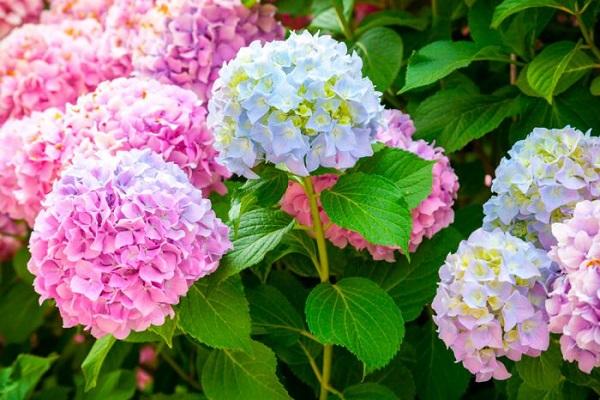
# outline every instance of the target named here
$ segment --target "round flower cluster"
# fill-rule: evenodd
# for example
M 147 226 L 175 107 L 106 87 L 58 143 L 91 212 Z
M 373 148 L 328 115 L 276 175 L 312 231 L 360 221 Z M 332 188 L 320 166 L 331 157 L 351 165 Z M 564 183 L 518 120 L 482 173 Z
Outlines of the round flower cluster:
M 249 177 L 257 177 L 250 169 L 265 159 L 299 176 L 305 176 L 320 167 L 351 168 L 358 159 L 372 154 L 371 146 L 381 119 L 380 93 L 376 92 L 371 81 L 362 77 L 362 61 L 357 54 L 348 55 L 346 46 L 328 36 L 312 35 L 305 31 L 299 35 L 293 32 L 286 41 L 276 41 L 263 44 L 254 41 L 249 47 L 241 49 L 235 58 L 221 69 L 210 100 L 208 123 L 216 138 L 216 145 L 222 161 L 232 172 Z
M 32 23 L 38 20 L 44 6 L 44 0 L 0 0 L 0 39 L 7 35 L 12 29 L 26 23 Z
M 589 374 L 593 368 L 600 366 L 600 200 L 594 201 L 582 201 L 576 205 L 573 217 L 563 223 L 552 224 L 552 231 L 558 243 L 550 252 L 551 258 L 559 264 L 562 274 L 553 284 L 553 289 L 546 303 L 546 308 L 550 318 L 550 331 L 561 334 L 560 343 L 564 358 L 571 362 L 577 361 L 580 369 Z
M 102 34 L 102 28 L 97 21 L 90 19 L 77 21 L 65 21 L 57 25 L 26 25 L 14 31 L 0 42 L 0 125 L 9 118 L 20 118 L 36 110 L 40 111 L 52 107 L 63 107 L 66 103 L 75 101 L 79 95 L 91 91 L 101 82 L 119 76 L 129 73 L 127 63 L 120 59 L 114 59 L 98 54 L 98 47 L 96 43 Z
M 269 41 L 284 38 L 284 28 L 274 19 L 275 6 L 257 4 L 250 9 L 242 4 L 241 0 L 156 0 L 154 6 L 140 18 L 140 30 L 133 42 L 132 54 L 134 67 L 136 71 L 153 77 L 167 83 L 172 83 L 193 90 L 204 101 L 208 100 L 213 82 L 217 79 L 219 70 L 224 63 L 232 59 L 241 48 L 256 40 Z
M 21 247 L 23 243 L 21 239 L 25 238 L 26 232 L 26 228 L 24 224 L 15 222 L 11 219 L 6 214 L 0 213 L 0 262 L 10 260 Z
M 206 196 L 213 190 L 222 194 L 227 192 L 222 180 L 230 176 L 229 171 L 216 162 L 217 153 L 213 146 L 214 139 L 206 126 L 206 110 L 193 92 L 173 85 L 163 84 L 152 79 L 142 78 L 121 78 L 101 83 L 95 91 L 79 98 L 76 105 L 67 107 L 65 115 L 65 125 L 69 135 L 82 138 L 82 143 L 77 153 L 92 155 L 101 149 L 113 152 L 124 150 L 149 148 L 162 156 L 167 161 L 174 162 L 187 174 L 193 185 L 202 190 Z
M 548 250 L 555 242 L 550 230 L 552 222 L 559 222 L 572 215 L 574 205 L 581 200 L 587 200 L 600 196 L 600 139 L 591 136 L 569 127 L 561 129 L 551 129 L 537 128 L 524 140 L 517 142 L 509 152 L 510 158 L 503 158 L 496 172 L 496 177 L 492 185 L 492 190 L 495 194 L 484 206 L 484 228 L 489 230 L 499 227 Z
M 414 125 L 409 116 L 398 110 L 386 110 L 384 114 L 387 127 L 377 132 L 376 139 L 390 147 L 400 148 L 411 152 L 424 159 L 435 161 L 432 171 L 432 193 L 412 211 L 412 217 L 413 225 L 408 249 L 413 252 L 417 249 L 424 237 L 430 238 L 436 233 L 453 222 L 454 214 L 452 207 L 458 191 L 458 179 L 442 149 L 433 147 L 423 140 L 413 141 L 411 137 L 415 130 Z M 331 222 L 319 203 L 321 218 L 326 227 L 325 232 L 326 237 L 337 247 L 343 248 L 349 245 L 359 250 L 367 249 L 374 260 L 385 260 L 391 262 L 395 259 L 394 254 L 398 247 L 375 245 L 368 242 L 358 233 L 339 227 Z M 312 223 L 309 201 L 301 185 L 295 182 L 290 182 L 287 190 L 282 200 L 282 210 L 295 217 L 301 224 L 311 227 Z M 338 175 L 326 174 L 311 178 L 317 193 L 334 186 L 338 179 Z
M 549 335 L 547 319 L 544 308 L 546 292 L 544 283 L 550 274 L 551 261 L 545 252 L 524 241 L 498 229 L 490 233 L 478 228 L 466 241 L 462 241 L 456 253 L 448 256 L 439 273 L 441 279 L 432 306 L 435 312 L 433 319 L 439 329 L 439 336 L 454 353 L 456 359 L 475 375 L 478 382 L 494 379 L 507 379 L 511 375 L 498 357 L 504 356 L 517 362 L 522 355 L 537 356 L 549 347 Z
M 126 338 L 131 331 L 143 331 L 151 325 L 162 325 L 166 317 L 175 315 L 172 307 L 196 280 L 215 271 L 222 256 L 231 247 L 226 226 L 215 216 L 209 200 L 202 198 L 202 193 L 191 185 L 187 177 L 175 164 L 166 162 L 158 155 L 149 150 L 134 150 L 113 156 L 99 152 L 97 161 L 78 157 L 72 166 L 65 170 L 44 202 L 44 207 L 36 220 L 30 243 L 31 259 L 27 268 L 35 275 L 34 287 L 43 300 L 50 298 L 55 300 L 66 328 L 81 324 L 97 338 L 110 333 L 118 339 Z
M 42 23 L 54 23 L 61 22 L 66 19 L 81 19 L 92 18 L 97 20 L 103 22 L 108 11 L 113 3 L 113 0 L 51 0 L 49 10 L 43 12 L 42 17 Z
M 31 227 L 41 207 L 41 203 L 43 199 L 50 191 L 65 163 L 71 159 L 74 149 L 78 142 L 76 137 L 66 134 L 63 128 L 63 115 L 58 109 L 52 108 L 42 112 L 34 112 L 31 116 L 18 120 L 10 119 L 0 129 L 0 208 L 12 218 L 17 220 L 24 219 Z

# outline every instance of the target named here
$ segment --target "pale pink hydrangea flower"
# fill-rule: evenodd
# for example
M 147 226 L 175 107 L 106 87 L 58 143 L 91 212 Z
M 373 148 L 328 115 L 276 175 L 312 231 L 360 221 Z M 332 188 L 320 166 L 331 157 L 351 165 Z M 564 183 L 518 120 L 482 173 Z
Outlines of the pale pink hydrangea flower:
M 537 249 L 531 244 L 498 229 L 490 232 L 478 228 L 467 240 L 461 242 L 456 253 L 448 255 L 444 264 L 439 270 L 440 280 L 432 306 L 435 313 L 433 319 L 438 327 L 439 337 L 453 352 L 457 361 L 462 362 L 465 368 L 475 375 L 478 382 L 494 379 L 503 380 L 511 376 L 499 357 L 505 356 L 514 361 L 520 360 L 523 354 L 534 357 L 538 356 L 549 347 L 548 319 L 544 309 L 544 302 L 547 296 L 545 283 L 551 274 L 551 262 L 545 251 Z
M 32 23 L 37 22 L 44 7 L 44 0 L 0 0 L 0 39 L 7 35 L 12 29 L 26 23 Z
M 557 243 L 550 251 L 551 258 L 558 263 L 562 274 L 555 282 L 546 306 L 550 319 L 550 330 L 561 335 L 560 342 L 563 356 L 567 361 L 577 362 L 580 370 L 589 374 L 593 368 L 600 366 L 600 201 L 580 201 L 575 207 L 573 217 L 562 223 L 553 223 L 552 232 Z
M 23 240 L 26 234 L 26 228 L 24 224 L 16 222 L 11 219 L 5 213 L 0 213 L 0 262 L 10 260 L 23 245 Z
M 240 0 L 155 0 L 152 8 L 142 16 L 139 22 L 139 34 L 134 37 L 132 53 L 134 69 L 140 73 L 154 77 L 164 82 L 176 84 L 193 90 L 204 102 L 208 99 L 213 82 L 217 79 L 220 67 L 235 56 L 239 49 L 248 45 L 255 40 L 270 41 L 284 38 L 284 29 L 275 18 L 275 6 L 267 4 L 258 4 L 250 8 L 244 6 Z
M 141 78 L 121 78 L 100 84 L 94 92 L 79 98 L 76 104 L 68 107 L 65 116 L 65 125 L 69 136 L 85 138 L 77 150 L 78 154 L 93 154 L 100 150 L 116 151 L 123 150 L 149 148 L 180 167 L 189 177 L 192 183 L 207 195 L 214 191 L 223 194 L 227 191 L 222 180 L 231 176 L 228 170 L 216 162 L 218 154 L 213 145 L 214 139 L 206 124 L 206 110 L 199 99 L 192 91 L 173 85 L 161 83 L 153 79 Z
M 123 340 L 132 331 L 143 331 L 152 325 L 163 325 L 165 318 L 174 316 L 173 307 L 195 281 L 215 271 L 223 254 L 231 248 L 227 227 L 216 217 L 210 203 L 175 164 L 166 162 L 157 154 L 149 150 L 120 151 L 114 156 L 100 152 L 96 159 L 78 158 L 64 171 L 43 203 L 44 208 L 37 217 L 29 245 L 32 257 L 27 267 L 35 277 L 34 288 L 41 296 L 40 301 L 54 299 L 62 317 L 64 327 L 70 327 L 80 324 L 96 338 L 109 334 Z
M 435 234 L 452 223 L 454 218 L 454 213 L 452 207 L 458 191 L 458 179 L 452 168 L 448 159 L 443 153 L 443 149 L 434 147 L 422 140 L 413 141 L 411 137 L 415 130 L 414 125 L 409 116 L 397 110 L 388 110 L 385 114 L 387 127 L 378 132 L 376 139 L 390 147 L 400 148 L 411 152 L 424 159 L 437 161 L 432 168 L 433 181 L 431 194 L 412 211 L 413 227 L 409 244 L 409 249 L 412 253 L 417 249 L 424 237 L 430 238 Z M 339 227 L 331 222 L 319 203 L 322 222 L 326 225 L 325 235 L 335 246 L 343 248 L 349 245 L 359 250 L 366 249 L 375 260 L 394 261 L 397 247 L 375 245 L 368 242 L 358 233 Z M 295 182 L 290 182 L 287 190 L 282 200 L 282 210 L 293 216 L 303 225 L 312 226 L 309 202 L 301 185 Z M 317 193 L 334 186 L 339 176 L 330 173 L 312 178 Z
M 31 116 L 18 120 L 10 120 L 0 127 L 0 208 L 14 219 L 25 220 L 31 227 L 41 207 L 42 200 L 51 189 L 54 182 L 65 164 L 71 160 L 74 149 L 78 142 L 78 138 L 64 133 L 63 124 L 63 114 L 57 109 L 51 108 L 43 112 L 34 112 Z
M 120 58 L 115 59 L 99 51 L 99 39 L 102 34 L 102 26 L 92 18 L 78 21 L 67 20 L 59 24 L 37 25 L 29 24 L 16 29 L 0 42 L 0 126 L 9 118 L 20 118 L 34 111 L 41 111 L 51 107 L 63 108 L 66 103 L 75 101 L 78 96 L 94 89 L 102 81 L 129 74 L 130 68 L 127 60 Z
M 61 22 L 66 19 L 81 19 L 92 18 L 97 20 L 103 24 L 107 13 L 113 3 L 113 0 L 51 0 L 50 3 L 49 9 L 43 12 L 41 18 L 43 23 L 54 23 Z

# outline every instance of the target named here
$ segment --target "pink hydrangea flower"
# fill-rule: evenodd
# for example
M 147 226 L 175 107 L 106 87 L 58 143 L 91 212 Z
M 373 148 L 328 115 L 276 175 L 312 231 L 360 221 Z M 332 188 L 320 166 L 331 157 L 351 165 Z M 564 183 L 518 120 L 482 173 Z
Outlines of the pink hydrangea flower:
M 140 349 L 139 356 L 139 364 L 143 366 L 152 368 L 156 367 L 157 361 L 157 353 L 155 347 L 151 345 L 145 345 Z
M 120 78 L 99 85 L 95 91 L 79 98 L 76 104 L 68 107 L 65 116 L 65 126 L 70 136 L 85 138 L 77 152 L 84 154 L 93 154 L 100 150 L 112 151 L 149 148 L 160 154 L 168 161 L 174 162 L 188 175 L 192 183 L 207 195 L 213 190 L 222 194 L 227 192 L 222 180 L 231 176 L 228 170 L 216 162 L 218 154 L 213 145 L 214 139 L 206 124 L 206 110 L 193 92 L 170 84 L 164 84 L 150 78 Z
M 478 228 L 467 240 L 461 242 L 456 253 L 448 255 L 444 264 L 439 270 L 440 280 L 437 292 L 432 304 L 435 314 L 432 318 L 438 327 L 439 337 L 454 353 L 456 360 L 461 362 L 471 373 L 475 374 L 478 382 L 494 379 L 508 379 L 510 375 L 505 366 L 498 358 L 504 356 L 515 361 L 520 360 L 523 354 L 534 357 L 549 347 L 548 319 L 544 309 L 546 294 L 545 282 L 550 274 L 551 261 L 543 250 L 536 249 L 533 245 L 498 229 L 490 232 Z
M 9 218 L 7 214 L 0 213 L 0 262 L 11 259 L 22 246 L 23 244 L 21 239 L 25 237 L 26 232 L 26 228 L 24 224 L 16 222 Z
M 58 109 L 52 108 L 42 112 L 34 112 L 31 116 L 18 120 L 10 120 L 0 127 L 0 208 L 12 218 L 19 220 L 24 219 L 31 227 L 41 207 L 42 200 L 51 189 L 65 163 L 71 159 L 78 140 L 75 136 L 65 134 L 63 127 L 63 115 Z
M 41 111 L 51 107 L 63 108 L 66 103 L 75 101 L 78 96 L 92 90 L 102 81 L 127 74 L 131 71 L 126 59 L 114 59 L 99 52 L 99 38 L 102 34 L 102 29 L 99 23 L 92 19 L 77 21 L 66 20 L 60 24 L 44 25 L 33 25 L 29 24 L 15 30 L 0 42 L 0 125 L 10 118 L 20 118 L 34 111 Z
M 78 158 L 64 171 L 43 203 L 44 208 L 37 217 L 29 245 L 32 256 L 28 268 L 35 277 L 34 286 L 42 299 L 54 299 L 62 317 L 65 328 L 80 324 L 98 338 L 110 333 L 118 339 L 126 338 L 131 331 L 142 331 L 153 325 L 163 325 L 165 318 L 174 316 L 173 307 L 195 281 L 215 271 L 222 256 L 231 246 L 228 236 L 228 228 L 216 217 L 210 203 L 175 164 L 166 162 L 157 154 L 149 150 L 120 151 L 114 156 L 100 152 L 96 159 Z
M 431 238 L 434 234 L 453 223 L 454 213 L 452 207 L 458 191 L 458 179 L 442 149 L 433 147 L 423 140 L 413 141 L 411 137 L 415 130 L 414 125 L 409 116 L 397 110 L 388 110 L 385 114 L 387 128 L 383 129 L 377 133 L 376 139 L 390 147 L 400 148 L 411 152 L 424 159 L 436 161 L 432 171 L 433 176 L 432 193 L 412 211 L 413 227 L 409 244 L 409 249 L 412 253 L 417 249 L 424 237 Z M 331 222 L 319 203 L 322 222 L 326 225 L 325 235 L 335 246 L 343 248 L 349 245 L 359 250 L 366 249 L 375 260 L 385 260 L 391 262 L 395 260 L 394 253 L 399 248 L 387 246 L 375 245 L 368 242 L 358 233 L 339 227 Z M 290 182 L 287 190 L 282 200 L 282 210 L 295 217 L 301 224 L 311 227 L 312 224 L 308 199 L 301 185 L 295 182 Z M 339 176 L 330 173 L 312 178 L 317 193 L 334 186 Z
M 600 366 L 600 201 L 580 201 L 575 207 L 573 217 L 562 223 L 553 223 L 552 232 L 557 243 L 550 251 L 551 258 L 559 264 L 562 274 L 554 283 L 552 291 L 545 307 L 550 317 L 550 330 L 561 335 L 560 341 L 563 357 L 568 361 L 577 362 L 580 370 L 589 374 L 593 368 Z
M 284 38 L 284 28 L 274 19 L 275 7 L 267 4 L 263 5 L 258 4 L 249 9 L 238 0 L 155 0 L 154 5 L 140 20 L 139 33 L 134 39 L 132 52 L 134 68 L 140 73 L 154 77 L 164 82 L 176 84 L 194 90 L 203 101 L 207 101 L 213 82 L 218 78 L 218 72 L 222 65 L 233 58 L 239 49 L 248 45 L 255 40 L 268 41 Z
M 136 368 L 136 374 L 135 372 L 136 382 L 136 386 L 139 390 L 143 392 L 149 389 L 152 384 L 154 380 L 152 375 L 142 368 Z
M 0 39 L 7 35 L 12 29 L 26 23 L 30 23 L 37 22 L 44 7 L 44 0 L 0 0 Z
M 42 17 L 42 23 L 54 23 L 61 22 L 66 19 L 81 19 L 92 18 L 97 20 L 102 23 L 103 22 L 108 11 L 113 3 L 113 0 L 51 0 L 50 5 L 48 10 L 43 12 Z

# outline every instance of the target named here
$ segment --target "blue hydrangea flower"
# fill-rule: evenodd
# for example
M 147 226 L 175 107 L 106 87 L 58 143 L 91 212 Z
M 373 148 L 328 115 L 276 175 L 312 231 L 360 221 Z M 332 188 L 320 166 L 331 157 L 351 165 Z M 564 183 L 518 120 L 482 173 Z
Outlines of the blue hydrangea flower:
M 550 230 L 552 222 L 560 222 L 572 215 L 576 202 L 597 198 L 600 193 L 600 139 L 567 126 L 562 129 L 553 129 L 537 128 L 525 139 L 517 142 L 509 152 L 510 158 L 503 158 L 497 170 L 492 189 L 495 194 L 484 206 L 484 229 L 491 230 L 498 227 L 546 249 L 550 248 L 555 242 Z
M 272 163 L 297 175 L 304 176 L 320 167 L 351 168 L 358 159 L 372 154 L 371 146 L 382 118 L 381 93 L 377 92 L 370 80 L 362 76 L 362 61 L 355 53 L 348 55 L 346 46 L 328 36 L 312 35 L 306 31 L 301 34 L 292 33 L 286 41 L 276 41 L 263 44 L 257 41 L 239 51 L 236 57 L 221 69 L 209 105 L 208 123 L 215 135 L 217 148 L 220 153 L 220 161 L 234 173 L 255 178 L 252 168 L 263 161 Z

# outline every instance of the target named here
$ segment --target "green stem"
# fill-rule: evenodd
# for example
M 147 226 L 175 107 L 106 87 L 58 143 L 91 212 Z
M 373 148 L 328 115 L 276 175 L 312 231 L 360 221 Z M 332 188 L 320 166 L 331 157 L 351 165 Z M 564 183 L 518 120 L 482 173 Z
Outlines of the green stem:
M 353 33 L 351 28 L 348 22 L 345 17 L 343 7 L 343 2 L 334 0 L 333 2 L 336 13 L 337 19 L 338 19 L 338 23 L 342 30 L 342 32 L 347 40 L 353 40 Z
M 594 42 L 593 34 L 587 27 L 581 17 L 581 12 L 577 12 L 575 15 L 578 24 L 581 32 L 586 42 L 596 57 L 600 60 L 600 50 L 596 46 Z
M 325 283 L 329 283 L 329 264 L 324 232 L 319 210 L 318 201 L 318 196 L 315 192 L 312 182 L 311 177 L 307 177 L 303 179 L 303 184 L 309 201 L 313 225 L 313 229 L 318 248 L 320 269 L 319 272 L 321 282 Z M 320 383 L 321 385 L 319 400 L 327 400 L 329 389 L 329 382 L 331 375 L 333 348 L 331 344 L 325 344 L 323 350 L 323 360 Z
M 171 356 L 164 351 L 161 351 L 159 354 L 164 360 L 177 374 L 181 378 L 193 388 L 199 391 L 202 391 L 202 388 L 199 383 L 186 374 L 186 373 L 177 363 Z

